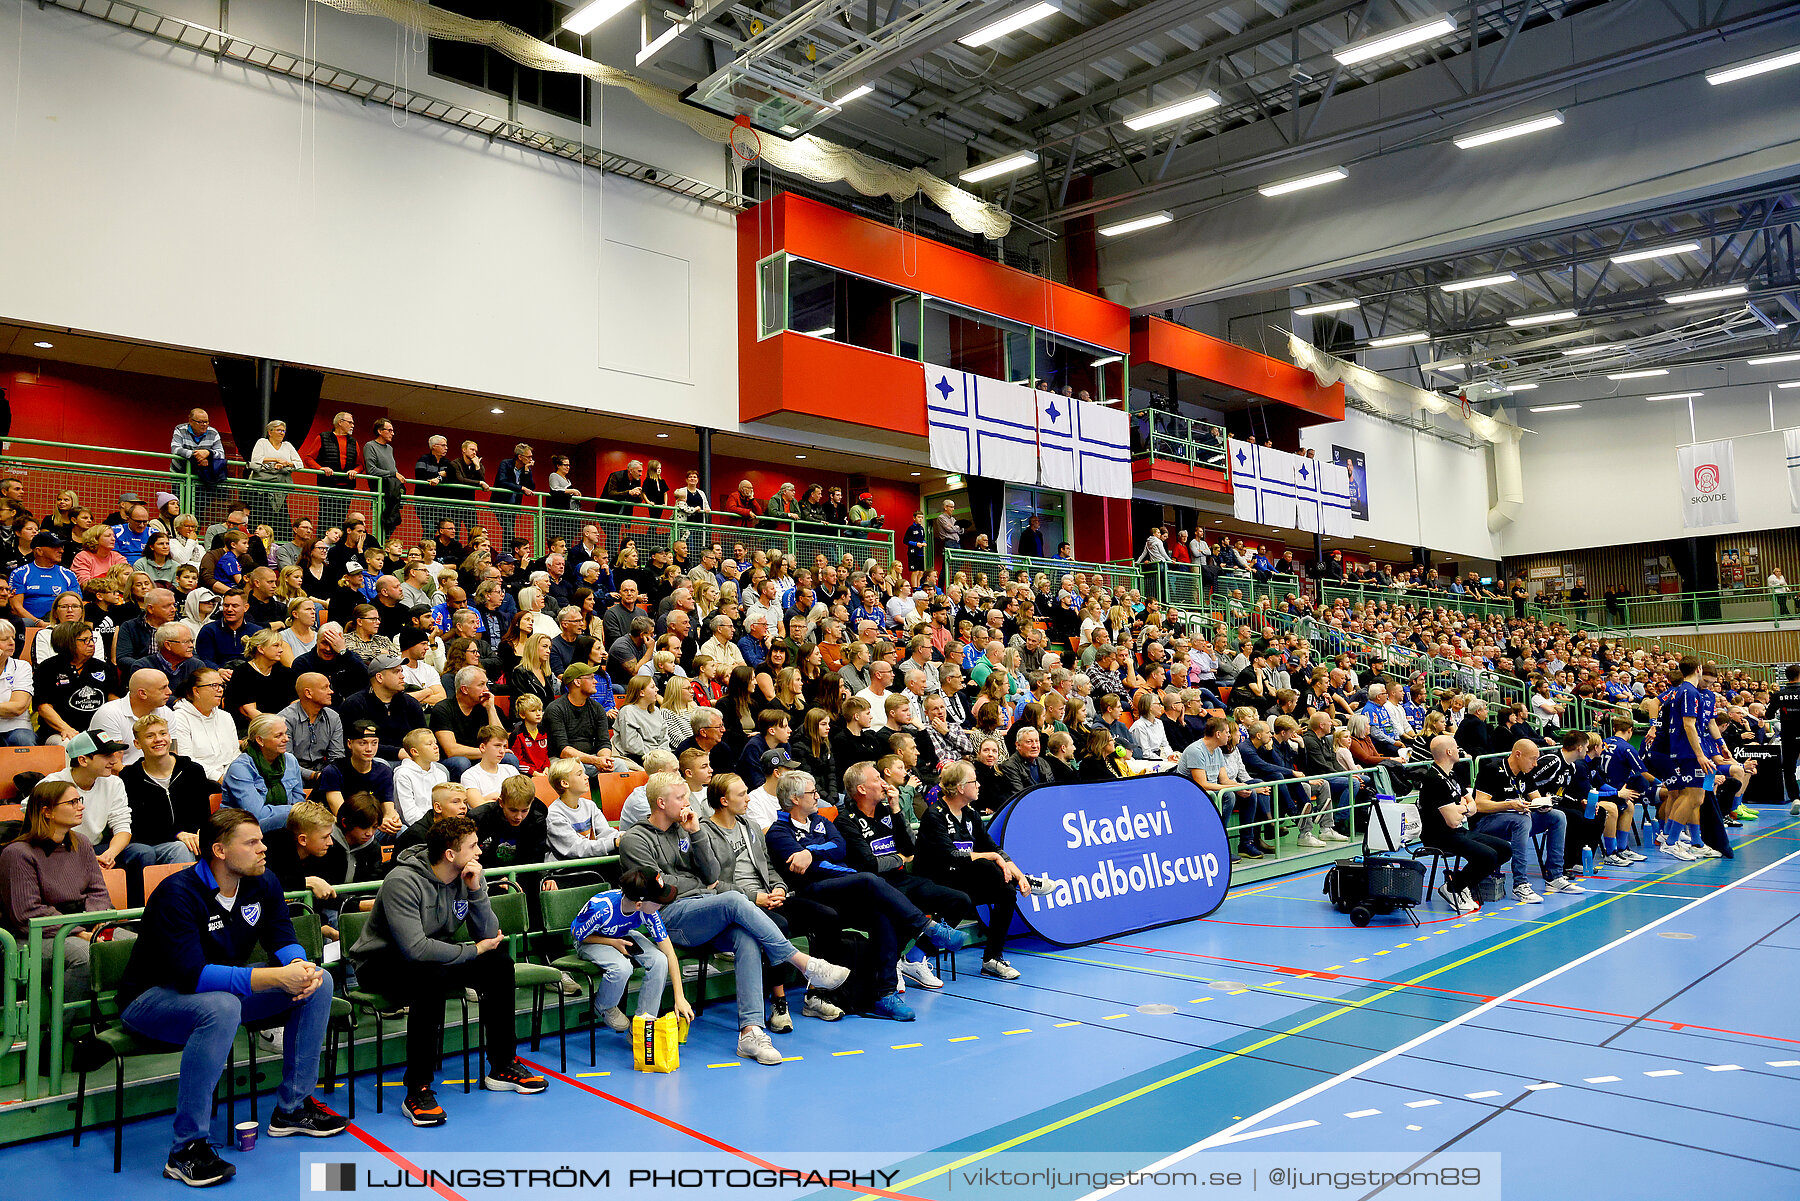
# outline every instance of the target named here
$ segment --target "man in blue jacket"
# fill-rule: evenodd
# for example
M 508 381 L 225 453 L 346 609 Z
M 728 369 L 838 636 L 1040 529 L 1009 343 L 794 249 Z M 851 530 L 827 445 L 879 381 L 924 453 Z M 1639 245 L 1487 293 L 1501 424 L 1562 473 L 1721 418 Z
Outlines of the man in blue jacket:
M 242 809 L 226 808 L 211 816 L 201 832 L 203 856 L 193 869 L 167 878 L 151 897 L 119 992 L 123 1024 L 138 1035 L 183 1047 L 171 1152 L 163 1176 L 197 1187 L 222 1183 L 236 1173 L 233 1165 L 217 1156 L 209 1142 L 213 1092 L 240 1025 L 285 1018 L 283 1075 L 269 1129 L 271 1138 L 299 1134 L 322 1138 L 343 1133 L 347 1123 L 312 1098 L 332 996 L 332 978 L 306 958 L 291 925 L 279 882 L 267 869 L 265 843 L 256 819 Z M 259 944 L 279 966 L 240 967 Z

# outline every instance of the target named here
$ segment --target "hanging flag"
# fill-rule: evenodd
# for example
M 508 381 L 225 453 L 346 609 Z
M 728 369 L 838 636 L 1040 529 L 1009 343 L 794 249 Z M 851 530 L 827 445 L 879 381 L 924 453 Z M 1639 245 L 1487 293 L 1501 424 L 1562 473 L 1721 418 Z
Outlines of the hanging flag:
M 1294 484 L 1299 456 L 1265 447 L 1260 456 L 1261 468 L 1262 516 L 1267 525 L 1288 529 L 1298 528 Z
M 1321 495 L 1320 488 L 1321 464 L 1315 459 L 1309 459 L 1302 456 L 1294 466 L 1293 488 L 1296 508 L 1296 528 L 1309 533 L 1315 533 L 1321 531 Z
M 926 366 L 928 433 L 931 466 L 937 469 L 1024 484 L 1038 484 L 1038 446 L 1035 402 L 1031 388 L 935 366 Z
M 1048 391 L 1035 392 L 1039 451 L 1039 473 L 1042 484 L 1047 487 L 1082 491 L 1077 462 L 1075 431 L 1077 401 Z
M 1351 472 L 1347 465 L 1316 460 L 1320 471 L 1320 488 L 1324 533 L 1332 537 L 1349 537 L 1354 513 L 1351 494 Z
M 1735 490 L 1735 478 L 1732 441 L 1727 439 L 1678 447 L 1678 468 L 1682 490 L 1684 527 L 1689 529 L 1736 523 L 1739 519 Z
M 1791 428 L 1784 431 L 1786 444 L 1786 473 L 1790 495 L 1791 510 L 1796 513 L 1800 513 L 1800 428 Z
M 1234 517 L 1239 520 L 1261 522 L 1260 458 L 1264 450 L 1252 441 L 1243 441 L 1228 437 L 1227 455 L 1230 467 Z
M 1080 492 L 1106 497 L 1130 499 L 1133 487 L 1130 459 L 1129 420 L 1124 410 L 1094 402 L 1076 400 L 1074 404 L 1074 444 Z M 1044 444 L 1046 465 L 1052 443 L 1047 440 Z M 1057 408 L 1070 399 L 1063 397 L 1052 405 Z

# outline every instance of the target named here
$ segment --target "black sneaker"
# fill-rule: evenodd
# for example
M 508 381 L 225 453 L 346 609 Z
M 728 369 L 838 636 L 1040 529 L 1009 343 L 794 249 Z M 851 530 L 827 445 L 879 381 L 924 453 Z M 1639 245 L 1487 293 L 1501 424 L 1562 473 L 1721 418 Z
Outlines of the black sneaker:
M 175 1149 L 171 1154 L 163 1170 L 163 1175 L 193 1187 L 206 1187 L 225 1182 L 235 1174 L 235 1166 L 219 1157 L 206 1139 L 195 1139 Z
M 415 1092 L 409 1092 L 401 1105 L 414 1126 L 433 1127 L 444 1125 L 448 1117 L 436 1100 L 434 1091 L 428 1087 Z
M 485 1078 L 485 1087 L 490 1090 L 518 1092 L 524 1094 L 533 1094 L 545 1091 L 547 1084 L 545 1079 L 528 1071 L 517 1058 L 503 1067 L 489 1070 Z
M 299 1109 L 291 1113 L 276 1109 L 270 1120 L 268 1131 L 269 1137 L 283 1137 L 293 1135 L 305 1135 L 315 1137 L 329 1137 L 344 1133 L 349 1122 L 345 1117 L 329 1112 L 316 1098 L 308 1097 Z

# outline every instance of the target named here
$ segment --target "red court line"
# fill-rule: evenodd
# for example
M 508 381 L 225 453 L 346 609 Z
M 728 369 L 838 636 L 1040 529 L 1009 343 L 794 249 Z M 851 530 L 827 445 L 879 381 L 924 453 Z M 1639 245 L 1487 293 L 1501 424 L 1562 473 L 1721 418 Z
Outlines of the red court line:
M 347 1127 L 350 1133 L 415 1178 L 421 1180 L 427 1179 L 428 1173 L 402 1156 L 352 1122 Z M 464 1197 L 452 1190 L 440 1180 L 434 1180 L 431 1186 L 432 1190 L 449 1201 L 468 1201 Z M 337 1113 L 321 1101 L 320 1106 L 330 1113 Z
M 1102 944 L 1136 951 L 1172 955 L 1267 969 L 1288 976 L 1347 981 L 1361 984 L 1426 991 L 1486 1003 L 1496 998 L 1492 995 L 1421 984 L 1299 968 L 1170 949 L 1147 947 L 1119 942 L 1107 942 Z M 1644 1022 L 1665 1026 L 1672 1030 L 1694 1030 L 1799 1046 L 1800 1040 L 1767 1034 L 1707 1026 L 1694 1023 L 1521 999 L 1508 1003 L 1628 1021 Z
M 627 1109 L 635 1113 L 737 1157 L 766 1170 L 777 1171 L 791 1171 L 680 1123 L 556 1071 L 520 1058 L 520 1062 L 548 1077 L 553 1078 Z M 827 1182 L 826 1186 L 860 1194 L 891 1198 L 897 1201 L 929 1201 L 912 1194 L 888 1191 L 876 1187 Z

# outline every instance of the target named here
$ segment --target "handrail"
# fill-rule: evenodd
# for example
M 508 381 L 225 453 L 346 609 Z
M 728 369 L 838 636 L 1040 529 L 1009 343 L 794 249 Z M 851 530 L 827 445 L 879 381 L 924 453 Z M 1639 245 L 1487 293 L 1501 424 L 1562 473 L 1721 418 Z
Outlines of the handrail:
M 1228 473 L 1226 442 L 1227 434 L 1223 427 L 1179 414 L 1146 408 L 1129 411 L 1132 460 L 1173 460 L 1187 465 Z
M 1221 800 L 1222 795 L 1263 789 L 1270 793 L 1270 818 L 1247 823 L 1252 831 L 1266 830 L 1268 842 L 1275 847 L 1274 857 L 1279 860 L 1285 857 L 1282 850 L 1282 822 L 1292 819 L 1281 814 L 1279 789 L 1290 786 L 1302 787 L 1310 782 L 1367 777 L 1375 780 L 1378 792 L 1393 795 L 1391 777 L 1384 764 L 1371 767 L 1358 767 L 1341 771 L 1280 780 L 1254 780 L 1244 783 L 1229 784 L 1209 792 L 1209 798 L 1219 810 L 1222 817 L 1229 817 L 1232 807 L 1228 800 Z M 1354 815 L 1358 805 L 1357 788 L 1350 787 L 1348 803 L 1340 807 L 1328 802 L 1323 809 L 1314 811 L 1311 816 L 1330 816 L 1334 818 L 1341 812 Z M 1240 838 L 1245 824 L 1239 823 Z
M 1101 576 L 1109 588 L 1124 587 L 1142 592 L 1144 576 L 1136 567 L 1114 563 L 1066 560 L 987 551 L 952 548 L 945 549 L 946 570 L 953 575 L 960 568 L 997 575 L 1004 570 L 1012 578 L 1034 579 L 1037 574 L 1047 575 L 1054 589 L 1059 587 L 1062 575 Z M 972 586 L 975 581 L 972 575 L 968 582 Z
M 1757 588 L 1702 590 L 1688 592 L 1607 598 L 1593 598 L 1583 601 L 1533 601 L 1539 612 L 1567 621 L 1572 617 L 1585 625 L 1606 629 L 1648 629 L 1671 626 L 1699 626 L 1737 622 L 1776 621 L 1795 615 L 1796 599 L 1792 589 Z

